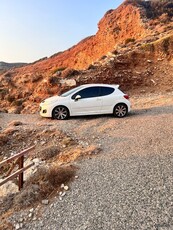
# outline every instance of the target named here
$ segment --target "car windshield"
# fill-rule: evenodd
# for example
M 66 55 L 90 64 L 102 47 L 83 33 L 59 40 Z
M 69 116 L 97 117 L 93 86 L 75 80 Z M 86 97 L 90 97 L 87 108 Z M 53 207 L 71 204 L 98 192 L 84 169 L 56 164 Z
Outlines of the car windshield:
M 72 89 L 60 95 L 62 97 L 66 97 L 70 95 L 75 92 L 81 88 L 82 88 L 82 86 L 78 86 L 78 87 Z

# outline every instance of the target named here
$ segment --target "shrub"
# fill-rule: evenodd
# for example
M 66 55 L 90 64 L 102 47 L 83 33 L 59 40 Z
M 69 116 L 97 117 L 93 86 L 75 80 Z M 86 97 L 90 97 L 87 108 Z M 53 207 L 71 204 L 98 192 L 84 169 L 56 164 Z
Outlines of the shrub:
M 12 103 L 15 99 L 16 98 L 12 95 L 7 95 L 7 97 L 6 98 L 8 102 Z
M 133 38 L 129 38 L 125 40 L 125 44 L 127 44 L 131 42 L 134 42 L 136 40 Z
M 151 52 L 154 52 L 155 50 L 154 44 L 150 43 L 145 43 L 147 44 L 143 44 L 141 47 L 143 50 Z
M 32 83 L 37 82 L 43 79 L 43 76 L 41 75 L 35 75 L 37 76 L 33 76 L 32 81 Z
M 168 53 L 169 49 L 170 42 L 170 38 L 165 38 L 163 41 L 162 45 L 163 47 L 164 52 L 167 53 Z
M 59 67 L 55 69 L 54 69 L 52 73 L 53 74 L 57 73 L 55 72 L 60 72 L 64 71 L 67 67 Z
M 55 76 L 51 76 L 48 81 L 49 81 L 49 84 L 53 86 L 58 84 L 59 82 L 59 78 Z
M 30 205 L 33 205 L 34 203 L 46 198 L 50 195 L 55 191 L 57 194 L 57 189 L 60 188 L 61 184 L 66 184 L 71 181 L 74 177 L 76 172 L 76 168 L 72 166 L 66 166 L 62 167 L 54 165 L 53 165 L 48 168 L 49 167 L 40 167 L 25 183 L 24 189 L 14 198 L 14 205 L 20 207 L 26 207 Z
M 12 105 L 17 106 L 21 106 L 23 103 L 23 99 L 18 99 L 20 100 L 14 100 L 12 104 Z
M 0 90 L 0 98 L 1 100 L 5 98 L 5 97 L 8 93 L 8 89 L 4 88 L 3 88 L 1 89 Z
M 50 145 L 52 146 L 48 146 L 40 151 L 41 152 L 38 152 L 36 156 L 42 159 L 43 160 L 47 160 L 53 157 L 58 155 L 60 152 L 59 148 L 56 146 Z

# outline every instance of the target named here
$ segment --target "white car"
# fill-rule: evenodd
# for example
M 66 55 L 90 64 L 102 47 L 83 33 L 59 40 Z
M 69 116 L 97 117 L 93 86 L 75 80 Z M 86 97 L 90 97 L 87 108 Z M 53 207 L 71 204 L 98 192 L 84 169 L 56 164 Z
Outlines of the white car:
M 119 85 L 99 84 L 85 84 L 72 89 L 66 92 L 59 96 L 54 96 L 46 99 L 40 103 L 40 115 L 43 117 L 51 117 L 55 119 L 62 120 L 69 118 L 71 116 L 89 115 L 104 114 L 112 114 L 117 117 L 121 118 L 127 115 L 130 110 L 130 106 L 129 95 L 125 94 L 119 89 Z

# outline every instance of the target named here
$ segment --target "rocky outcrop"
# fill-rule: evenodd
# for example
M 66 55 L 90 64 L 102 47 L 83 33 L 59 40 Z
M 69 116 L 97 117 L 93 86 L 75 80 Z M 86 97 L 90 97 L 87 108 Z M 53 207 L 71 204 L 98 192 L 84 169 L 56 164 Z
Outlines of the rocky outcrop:
M 98 32 L 94 35 L 84 39 L 76 45 L 65 51 L 53 55 L 49 58 L 44 58 L 36 62 L 18 69 L 11 70 L 0 76 L 0 93 L 1 107 L 10 111 L 26 113 L 38 110 L 38 103 L 44 98 L 64 91 L 76 85 L 95 82 L 110 83 L 115 83 L 120 84 L 123 89 L 131 92 L 144 91 L 152 92 L 158 90 L 170 90 L 172 82 L 173 38 L 172 30 L 173 28 L 173 18 L 170 10 L 169 0 L 161 2 L 157 1 L 146 2 L 141 0 L 127 0 L 115 10 L 109 10 L 100 21 L 98 24 Z

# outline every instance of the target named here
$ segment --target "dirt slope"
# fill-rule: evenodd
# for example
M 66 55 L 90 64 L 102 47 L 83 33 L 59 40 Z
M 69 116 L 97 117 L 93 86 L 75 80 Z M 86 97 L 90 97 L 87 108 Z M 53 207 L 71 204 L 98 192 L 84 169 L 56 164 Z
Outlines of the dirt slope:
M 35 112 L 38 108 L 38 103 L 44 98 L 59 93 L 76 85 L 93 82 L 114 83 L 120 84 L 122 89 L 131 94 L 145 92 L 172 91 L 173 47 L 173 22 L 172 5 L 171 1 L 167 0 L 161 2 L 157 1 L 146 2 L 141 0 L 136 1 L 130 0 L 125 2 L 116 9 L 107 12 L 98 24 L 98 32 L 93 36 L 86 38 L 68 50 L 53 55 L 52 57 L 44 59 L 19 69 L 13 69 L 0 76 L 0 92 L 1 108 L 13 113 L 21 113 Z

